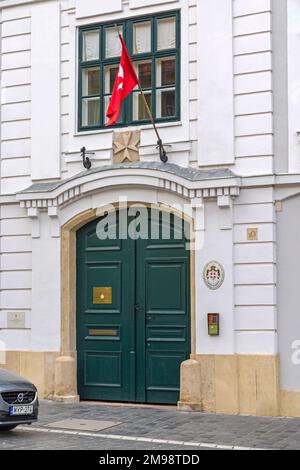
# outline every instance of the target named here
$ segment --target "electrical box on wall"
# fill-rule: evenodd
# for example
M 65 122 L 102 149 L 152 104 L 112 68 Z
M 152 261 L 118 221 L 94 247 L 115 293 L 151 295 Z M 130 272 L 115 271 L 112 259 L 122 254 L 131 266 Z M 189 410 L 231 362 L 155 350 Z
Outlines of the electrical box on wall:
M 208 332 L 209 336 L 219 336 L 220 334 L 220 315 L 217 313 L 209 313 L 208 316 Z

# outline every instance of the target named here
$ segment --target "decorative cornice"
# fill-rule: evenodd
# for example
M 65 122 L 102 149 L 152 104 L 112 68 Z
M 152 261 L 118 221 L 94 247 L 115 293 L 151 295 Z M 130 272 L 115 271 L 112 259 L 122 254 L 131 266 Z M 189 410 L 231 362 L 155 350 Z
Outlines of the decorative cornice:
M 190 200 L 197 198 L 216 198 L 227 197 L 232 198 L 238 196 L 241 183 L 239 178 L 234 175 L 230 170 L 202 170 L 191 168 L 185 168 L 170 164 L 137 162 L 129 164 L 106 166 L 83 172 L 71 178 L 58 182 L 37 183 L 15 195 L 21 206 L 28 209 L 33 208 L 49 210 L 54 207 L 62 207 L 88 194 L 101 191 L 108 188 L 126 186 L 159 189 L 173 193 Z

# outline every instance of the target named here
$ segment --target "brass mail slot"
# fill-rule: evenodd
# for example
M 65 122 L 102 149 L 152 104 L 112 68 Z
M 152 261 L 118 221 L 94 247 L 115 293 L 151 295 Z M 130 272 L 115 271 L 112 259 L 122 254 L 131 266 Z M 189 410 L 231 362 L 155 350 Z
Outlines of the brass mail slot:
M 94 287 L 93 290 L 93 304 L 96 305 L 106 304 L 107 305 L 112 304 L 112 287 Z
M 116 330 L 102 330 L 93 329 L 89 330 L 89 336 L 116 336 L 118 335 L 118 331 Z

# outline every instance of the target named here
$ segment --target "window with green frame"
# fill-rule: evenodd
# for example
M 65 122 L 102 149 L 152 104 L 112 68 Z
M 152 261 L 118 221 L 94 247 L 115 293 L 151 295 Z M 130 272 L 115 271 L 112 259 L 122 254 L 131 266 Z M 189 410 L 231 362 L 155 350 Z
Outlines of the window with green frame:
M 180 119 L 180 15 L 177 11 L 157 15 L 125 20 L 116 24 L 102 24 L 79 28 L 79 130 L 92 130 L 103 128 L 107 122 L 106 113 L 111 96 L 120 60 L 121 47 L 118 35 L 118 30 L 123 36 L 143 90 L 156 122 L 176 121 Z M 115 127 L 143 124 L 149 122 L 144 103 L 137 87 L 124 101 L 119 119 Z

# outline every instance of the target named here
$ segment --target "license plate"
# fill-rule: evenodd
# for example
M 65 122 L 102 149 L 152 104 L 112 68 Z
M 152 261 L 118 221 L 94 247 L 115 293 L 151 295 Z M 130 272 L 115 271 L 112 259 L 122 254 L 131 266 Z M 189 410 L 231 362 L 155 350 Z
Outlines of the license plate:
M 23 405 L 21 406 L 11 406 L 10 409 L 10 416 L 16 416 L 29 415 L 33 414 L 33 407 L 32 405 L 28 406 Z

